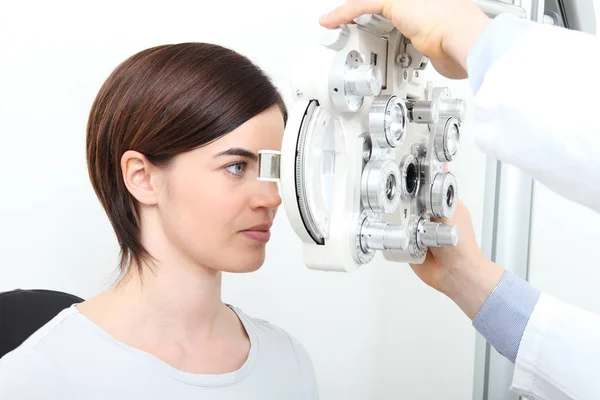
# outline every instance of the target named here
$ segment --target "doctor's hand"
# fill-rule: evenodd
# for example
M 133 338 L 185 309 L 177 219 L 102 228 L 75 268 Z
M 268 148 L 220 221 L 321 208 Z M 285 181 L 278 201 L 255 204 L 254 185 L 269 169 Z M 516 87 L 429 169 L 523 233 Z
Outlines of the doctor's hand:
M 441 247 L 437 248 L 431 247 L 423 264 L 410 264 L 413 270 L 424 283 L 445 294 L 455 302 L 469 318 L 473 319 L 483 304 L 497 285 L 504 273 L 504 269 L 488 260 L 481 251 L 477 243 L 469 211 L 460 199 L 454 216 L 448 220 L 439 220 L 435 221 L 456 225 L 458 229 L 459 239 L 457 246 L 453 247 Z
M 430 58 L 435 69 L 446 77 L 455 79 L 467 77 L 467 68 L 466 64 L 467 56 L 472 46 L 491 20 L 470 0 L 347 0 L 345 4 L 333 10 L 319 20 L 320 24 L 327 28 L 334 28 L 342 24 L 352 23 L 353 19 L 365 14 L 379 14 L 392 21 L 397 30 L 408 38 L 418 51 Z

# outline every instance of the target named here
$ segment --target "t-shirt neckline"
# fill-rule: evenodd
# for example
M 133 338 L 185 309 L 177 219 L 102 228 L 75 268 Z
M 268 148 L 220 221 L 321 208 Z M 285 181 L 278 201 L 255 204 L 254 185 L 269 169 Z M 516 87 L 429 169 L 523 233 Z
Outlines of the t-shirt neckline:
M 242 366 L 237 370 L 221 374 L 198 374 L 182 371 L 172 366 L 155 356 L 147 352 L 130 346 L 117 340 L 95 323 L 80 312 L 76 307 L 77 304 L 73 304 L 71 308 L 76 315 L 84 322 L 86 326 L 105 339 L 115 345 L 128 352 L 139 361 L 146 366 L 171 378 L 184 383 L 197 386 L 202 386 L 219 387 L 233 385 L 239 383 L 249 375 L 258 354 L 259 342 L 258 337 L 247 318 L 240 310 L 233 306 L 226 304 L 231 310 L 235 312 L 242 324 L 250 340 L 250 349 L 246 360 Z

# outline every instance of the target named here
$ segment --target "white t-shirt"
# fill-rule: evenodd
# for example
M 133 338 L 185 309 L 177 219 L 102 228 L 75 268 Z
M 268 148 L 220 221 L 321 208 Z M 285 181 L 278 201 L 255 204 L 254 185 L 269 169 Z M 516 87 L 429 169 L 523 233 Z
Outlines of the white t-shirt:
M 29 400 L 33 399 L 82 400 L 143 400 L 182 400 L 186 399 L 237 400 L 243 399 L 312 400 L 318 399 L 316 378 L 310 358 L 299 342 L 284 331 L 262 320 L 250 318 L 235 307 L 231 307 L 238 315 L 250 338 L 250 350 L 246 363 L 238 370 L 230 373 L 215 375 L 202 375 L 183 372 L 172 367 L 151 354 L 128 346 L 116 340 L 73 307 L 64 310 L 30 337 L 20 346 L 0 360 L 0 400 Z

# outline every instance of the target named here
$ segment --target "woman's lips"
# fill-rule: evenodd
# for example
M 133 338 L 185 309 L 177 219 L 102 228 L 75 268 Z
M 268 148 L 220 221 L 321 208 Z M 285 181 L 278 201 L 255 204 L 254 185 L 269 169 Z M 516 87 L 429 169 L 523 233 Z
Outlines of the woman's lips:
M 271 234 L 269 230 L 246 230 L 241 232 L 243 234 L 250 239 L 264 243 L 266 243 L 269 241 Z

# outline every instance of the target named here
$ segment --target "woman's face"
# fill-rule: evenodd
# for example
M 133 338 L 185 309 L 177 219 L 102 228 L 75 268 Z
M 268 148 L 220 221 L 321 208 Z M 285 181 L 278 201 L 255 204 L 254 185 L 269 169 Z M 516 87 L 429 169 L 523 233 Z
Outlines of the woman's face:
M 276 105 L 244 123 L 234 131 L 203 147 L 177 156 L 165 173 L 164 182 L 160 189 L 158 204 L 158 214 L 166 237 L 171 247 L 193 263 L 217 270 L 231 272 L 247 272 L 257 270 L 264 262 L 266 245 L 270 234 L 269 230 L 281 201 L 276 183 L 258 180 L 258 151 L 262 149 L 280 150 L 284 128 L 282 113 Z

